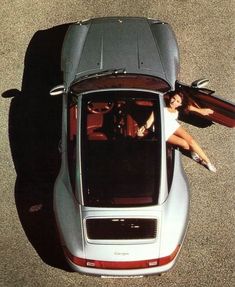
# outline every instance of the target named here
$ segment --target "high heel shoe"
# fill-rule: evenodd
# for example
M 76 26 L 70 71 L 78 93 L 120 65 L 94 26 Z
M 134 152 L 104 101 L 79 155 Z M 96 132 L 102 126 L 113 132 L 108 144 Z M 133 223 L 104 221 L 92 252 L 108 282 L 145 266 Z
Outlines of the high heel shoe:
M 198 163 L 200 163 L 202 160 L 199 155 L 195 152 L 192 151 L 191 154 L 191 158 Z
M 215 173 L 217 171 L 215 166 L 210 162 L 206 163 L 207 162 L 202 163 L 208 168 L 208 170 Z

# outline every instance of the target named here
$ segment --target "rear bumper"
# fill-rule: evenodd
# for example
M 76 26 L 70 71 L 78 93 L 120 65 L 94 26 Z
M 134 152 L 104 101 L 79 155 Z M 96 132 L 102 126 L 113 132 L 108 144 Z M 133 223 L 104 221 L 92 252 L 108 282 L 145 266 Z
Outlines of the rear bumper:
M 177 260 L 178 254 L 179 256 L 179 250 L 177 254 L 172 261 L 164 265 L 160 266 L 152 267 L 137 269 L 103 269 L 88 267 L 79 266 L 75 264 L 66 256 L 67 261 L 70 266 L 74 271 L 90 275 L 103 276 L 110 276 L 114 277 L 116 276 L 120 277 L 137 276 L 145 276 L 149 275 L 160 274 L 168 271 L 173 268 Z

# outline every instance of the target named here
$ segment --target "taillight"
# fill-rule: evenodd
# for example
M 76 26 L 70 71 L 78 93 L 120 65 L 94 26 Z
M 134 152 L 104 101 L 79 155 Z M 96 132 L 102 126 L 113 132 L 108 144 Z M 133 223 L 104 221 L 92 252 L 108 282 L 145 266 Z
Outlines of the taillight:
M 168 256 L 156 259 L 147 260 L 135 261 L 104 261 L 87 259 L 81 258 L 74 256 L 66 249 L 65 252 L 69 259 L 75 264 L 79 266 L 86 267 L 102 269 L 134 269 L 151 268 L 153 267 L 165 265 L 171 262 L 176 256 L 179 250 L 180 246 L 179 244 L 174 251 L 173 252 L 173 253 Z
M 180 247 L 180 245 L 178 245 L 174 251 L 168 256 L 160 258 L 159 259 L 159 266 L 165 265 L 172 261 L 176 256 L 179 251 Z

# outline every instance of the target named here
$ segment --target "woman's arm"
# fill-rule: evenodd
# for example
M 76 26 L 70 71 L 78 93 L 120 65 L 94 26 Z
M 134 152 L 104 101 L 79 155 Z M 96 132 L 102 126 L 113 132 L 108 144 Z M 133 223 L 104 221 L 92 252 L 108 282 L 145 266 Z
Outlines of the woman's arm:
M 147 118 L 146 124 L 140 127 L 137 132 L 137 135 L 141 137 L 145 135 L 144 134 L 145 130 L 149 129 L 152 125 L 154 121 L 154 113 L 152 112 L 148 119 Z
M 215 112 L 211 109 L 207 108 L 201 108 L 196 106 L 192 104 L 190 104 L 187 106 L 187 110 L 190 112 L 195 112 L 201 115 L 206 116 L 213 114 Z
M 147 129 L 151 127 L 154 121 L 154 113 L 152 112 L 150 116 L 146 122 L 145 127 Z

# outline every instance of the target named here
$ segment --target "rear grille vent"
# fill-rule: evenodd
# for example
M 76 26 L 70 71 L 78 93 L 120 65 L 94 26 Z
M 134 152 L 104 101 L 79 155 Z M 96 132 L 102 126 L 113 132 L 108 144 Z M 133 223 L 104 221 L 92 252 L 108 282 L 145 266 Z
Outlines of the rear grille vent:
M 86 222 L 87 234 L 89 239 L 100 240 L 124 240 L 133 239 L 131 240 L 138 239 L 153 239 L 156 237 L 157 227 L 157 219 L 123 218 L 109 218 L 107 219 L 87 219 Z

